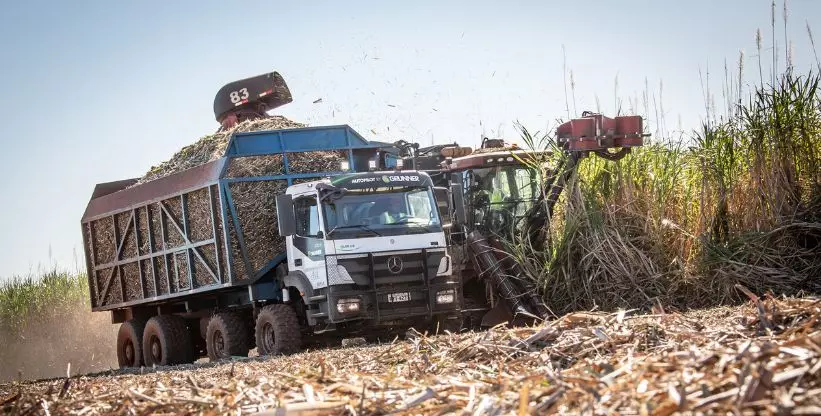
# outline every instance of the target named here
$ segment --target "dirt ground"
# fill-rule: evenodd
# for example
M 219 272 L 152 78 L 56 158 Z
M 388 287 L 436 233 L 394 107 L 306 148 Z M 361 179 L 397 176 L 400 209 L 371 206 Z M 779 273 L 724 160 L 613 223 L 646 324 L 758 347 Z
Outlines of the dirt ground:
M 620 414 L 665 415 L 674 414 L 821 414 L 821 299 L 787 299 L 752 301 L 743 307 L 710 309 L 679 314 L 660 310 L 650 316 L 629 313 L 574 313 L 534 327 L 510 329 L 498 328 L 483 332 L 419 337 L 391 344 L 309 351 L 285 357 L 251 358 L 226 362 L 127 371 L 110 371 L 85 376 L 0 385 L 0 411 L 11 414 L 123 414 L 329 414 Z
M 69 366 L 72 375 L 83 374 L 117 368 L 115 345 L 118 326 L 110 324 L 110 315 L 106 313 L 93 313 L 86 307 L 79 304 L 77 308 L 45 316 L 34 316 L 19 330 L 12 331 L 0 325 L 0 382 L 65 376 Z

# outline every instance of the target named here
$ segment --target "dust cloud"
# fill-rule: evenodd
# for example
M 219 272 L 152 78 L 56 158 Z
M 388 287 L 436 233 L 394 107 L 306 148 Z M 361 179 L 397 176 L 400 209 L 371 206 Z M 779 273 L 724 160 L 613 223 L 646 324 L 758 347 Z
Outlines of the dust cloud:
M 111 324 L 109 313 L 102 312 L 92 313 L 86 305 L 78 303 L 75 308 L 66 308 L 60 311 L 32 316 L 18 329 L 12 329 L 0 322 L 0 383 L 19 380 L 29 380 L 56 377 L 65 377 L 69 363 L 71 375 L 81 374 L 117 368 L 116 347 L 116 340 L 118 325 Z

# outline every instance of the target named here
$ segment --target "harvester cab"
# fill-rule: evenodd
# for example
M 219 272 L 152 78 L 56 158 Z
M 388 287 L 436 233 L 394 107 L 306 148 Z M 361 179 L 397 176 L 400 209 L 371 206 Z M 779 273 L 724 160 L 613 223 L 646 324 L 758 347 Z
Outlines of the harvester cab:
M 266 112 L 270 110 L 292 102 L 292 95 L 282 76 L 276 72 L 268 73 L 228 83 L 219 90 L 214 101 L 214 112 L 216 120 L 221 124 L 220 130 L 228 129 L 243 121 L 268 117 Z
M 552 213 L 552 208 L 563 189 L 565 182 L 576 168 L 579 159 L 593 155 L 610 160 L 618 160 L 626 156 L 632 148 L 643 144 L 642 120 L 640 116 L 622 116 L 611 118 L 585 111 L 582 116 L 557 126 L 555 136 L 556 146 L 549 150 L 526 150 L 498 139 L 483 138 L 479 149 L 454 157 L 439 156 L 440 168 L 452 178 L 455 173 L 464 185 L 463 194 L 468 210 L 468 222 L 464 225 L 469 230 L 477 229 L 485 233 L 504 234 L 515 228 L 520 231 L 524 228 L 541 228 Z M 539 209 L 539 205 L 549 205 L 549 212 Z M 561 154 L 555 155 L 553 150 L 559 150 Z M 547 197 L 549 204 L 542 204 Z

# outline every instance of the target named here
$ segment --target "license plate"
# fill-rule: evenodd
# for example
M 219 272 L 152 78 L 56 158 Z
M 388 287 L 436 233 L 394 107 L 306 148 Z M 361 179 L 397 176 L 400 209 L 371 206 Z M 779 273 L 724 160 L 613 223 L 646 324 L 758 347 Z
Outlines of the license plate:
M 399 302 L 405 302 L 410 301 L 410 293 L 408 292 L 401 292 L 397 293 L 392 293 L 388 294 L 388 302 L 394 303 Z

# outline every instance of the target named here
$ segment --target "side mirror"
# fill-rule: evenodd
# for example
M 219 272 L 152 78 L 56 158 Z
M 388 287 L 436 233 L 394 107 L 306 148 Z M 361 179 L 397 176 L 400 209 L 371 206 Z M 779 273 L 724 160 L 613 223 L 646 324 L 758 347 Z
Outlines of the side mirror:
M 449 188 L 445 187 L 434 187 L 433 190 L 439 216 L 444 225 L 450 224 L 450 203 Z
M 289 236 L 295 234 L 295 216 L 293 206 L 293 200 L 291 195 L 285 194 L 281 194 L 275 196 L 276 203 L 276 207 L 278 230 L 280 236 Z

